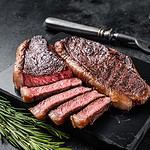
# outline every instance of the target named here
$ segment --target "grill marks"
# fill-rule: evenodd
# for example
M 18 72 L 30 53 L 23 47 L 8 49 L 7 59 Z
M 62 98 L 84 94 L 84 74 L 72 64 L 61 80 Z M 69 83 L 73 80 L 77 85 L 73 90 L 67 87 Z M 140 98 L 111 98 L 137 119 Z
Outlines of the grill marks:
M 108 88 L 108 89 L 112 87 L 117 81 L 117 79 L 122 75 L 122 71 L 123 71 L 125 67 L 123 62 L 122 64 L 122 59 L 123 59 L 125 58 L 120 58 L 120 56 L 116 54 L 114 55 L 115 54 L 110 54 L 108 58 L 109 59 L 107 59 L 99 66 L 98 71 L 99 72 L 100 72 L 97 76 L 97 80 L 103 84 L 105 84 L 106 88 Z
M 145 86 L 144 82 L 142 82 L 140 77 L 134 72 L 133 71 L 128 69 L 124 69 L 122 72 L 122 75 L 118 79 L 113 86 L 114 89 L 125 93 L 127 95 L 132 99 L 136 99 L 135 98 L 138 100 L 139 98 L 139 101 L 141 97 L 142 99 L 141 95 L 143 96 L 145 92 L 146 94 L 147 90 L 146 88 L 145 90 Z M 133 95 L 134 93 L 134 97 Z M 127 88 L 124 88 L 125 87 Z
M 105 46 L 102 45 L 96 42 L 90 41 L 91 40 L 86 40 L 82 38 L 70 37 L 72 38 L 67 38 L 61 41 L 66 43 L 64 44 L 67 52 L 68 52 L 73 59 L 81 65 L 82 65 L 88 70 L 92 71 L 97 70 L 97 67 L 100 67 L 95 65 L 96 64 L 100 64 L 108 57 L 108 53 Z
M 66 40 L 65 46 L 67 51 L 71 57 L 81 65 L 94 76 L 95 76 L 96 73 L 97 75 L 96 79 L 104 84 L 107 81 L 108 86 L 112 85 L 121 74 L 122 69 L 125 67 L 124 64 L 129 64 L 127 65 L 132 66 L 132 64 L 130 58 L 124 55 L 120 55 L 119 53 L 114 50 L 107 49 L 104 45 L 102 45 L 99 43 L 84 39 L 82 38 L 72 37 L 68 39 L 63 40 L 65 41 Z M 119 73 L 120 71 L 120 75 Z

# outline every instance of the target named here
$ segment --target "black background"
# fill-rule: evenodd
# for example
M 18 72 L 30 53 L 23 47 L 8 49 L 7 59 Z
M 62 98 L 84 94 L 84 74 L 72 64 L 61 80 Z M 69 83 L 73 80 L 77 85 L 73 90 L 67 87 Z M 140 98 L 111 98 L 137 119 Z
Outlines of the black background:
M 34 0 L 30 1 L 26 0 L 14 0 L 16 1 L 8 0 L 1 0 L 0 3 L 0 72 L 4 70 L 14 63 L 15 59 L 15 54 L 16 48 L 20 42 L 21 42 L 25 39 L 37 34 L 41 34 L 45 36 L 50 38 L 53 34 L 45 31 L 42 25 L 46 17 L 51 16 L 69 20 L 89 25 L 97 26 L 101 26 L 112 27 L 116 31 L 127 34 L 131 35 L 150 41 L 150 0 L 133 0 L 135 1 L 128 0 L 124 1 L 118 0 L 75 0 L 58 0 Z M 150 56 L 143 53 L 135 49 L 129 49 L 121 47 L 120 46 L 119 50 L 127 54 L 148 62 L 150 62 Z M 81 141 L 76 138 L 68 142 L 67 144 L 75 149 L 81 150 L 86 149 L 91 150 L 96 148 Z M 140 145 L 138 149 L 141 150 L 150 150 L 150 131 L 149 131 Z M 0 145 L 0 150 L 11 150 L 11 146 L 6 148 L 4 143 L 4 145 Z

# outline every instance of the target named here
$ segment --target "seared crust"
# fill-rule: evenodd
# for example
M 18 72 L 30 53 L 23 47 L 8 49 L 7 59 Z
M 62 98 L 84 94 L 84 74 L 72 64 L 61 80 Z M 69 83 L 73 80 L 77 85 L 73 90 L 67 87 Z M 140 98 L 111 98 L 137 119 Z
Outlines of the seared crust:
M 59 56 L 63 58 L 67 64 L 72 70 L 75 75 L 87 83 L 94 87 L 100 92 L 110 96 L 114 106 L 121 109 L 126 110 L 130 110 L 134 105 L 139 104 L 143 104 L 147 101 L 150 96 L 150 87 L 146 83 L 139 75 L 133 64 L 132 60 L 127 56 L 118 52 L 119 51 L 109 48 L 105 47 L 99 43 L 94 42 L 81 38 L 76 37 L 67 38 L 62 40 L 55 43 L 55 50 Z
M 28 39 L 26 40 L 22 43 L 21 43 L 17 49 L 16 56 L 16 60 L 13 71 L 13 82 L 15 86 L 16 89 L 19 90 L 21 86 L 22 88 L 23 84 L 23 75 L 22 71 L 23 73 L 24 58 L 25 54 L 25 50 L 28 48 L 30 40 Z
M 81 66 L 77 63 L 79 62 L 74 61 L 69 55 L 68 56 L 65 50 L 64 46 L 62 42 L 59 41 L 55 43 L 55 50 L 59 55 L 60 56 L 65 60 L 67 64 L 72 70 L 74 74 L 88 84 L 89 84 L 94 87 L 96 87 L 99 92 L 102 93 L 106 93 L 106 91 L 104 85 L 102 85 L 94 78 L 93 77 L 89 72 L 87 72 L 85 68 L 79 67 Z

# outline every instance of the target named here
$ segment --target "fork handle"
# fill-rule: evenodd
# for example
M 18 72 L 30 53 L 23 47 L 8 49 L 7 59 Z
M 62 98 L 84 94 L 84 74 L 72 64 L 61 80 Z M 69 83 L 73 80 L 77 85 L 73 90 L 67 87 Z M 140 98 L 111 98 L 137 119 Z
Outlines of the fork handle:
M 95 27 L 84 25 L 68 21 L 56 18 L 51 17 L 47 17 L 49 18 L 46 18 L 45 23 L 45 27 L 48 29 L 55 30 L 63 32 L 68 32 L 82 35 L 89 36 L 96 36 L 94 37 L 102 36 L 102 34 L 104 30 L 105 29 L 100 28 L 100 29 Z

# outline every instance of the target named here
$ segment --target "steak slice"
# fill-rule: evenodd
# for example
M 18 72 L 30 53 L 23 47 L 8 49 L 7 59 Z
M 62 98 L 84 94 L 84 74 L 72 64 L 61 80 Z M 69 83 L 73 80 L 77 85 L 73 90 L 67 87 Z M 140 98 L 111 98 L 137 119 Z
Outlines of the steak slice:
M 56 93 L 75 87 L 82 84 L 82 81 L 80 79 L 74 78 L 69 78 L 71 79 L 66 79 L 58 81 L 52 84 L 43 86 L 35 87 L 27 88 L 29 87 L 22 87 L 20 91 L 21 93 L 21 95 L 23 99 L 23 101 L 28 103 L 34 101 L 34 100 L 38 100 L 49 96 Z
M 91 102 L 100 97 L 101 97 L 105 96 L 101 94 L 94 90 L 95 91 L 88 92 L 76 97 L 73 99 L 66 102 L 61 105 L 56 109 L 51 111 L 50 112 L 48 115 L 55 124 L 60 125 L 64 123 L 65 118 L 66 118 L 73 113 L 74 113 L 81 109 Z
M 20 87 L 25 86 L 30 87 L 43 85 L 55 82 L 59 80 L 68 78 L 72 77 L 72 73 L 66 66 L 63 61 L 53 50 L 53 45 L 48 45 L 47 41 L 41 36 L 35 36 L 30 40 L 26 40 L 22 43 L 20 45 L 17 49 L 16 56 L 16 61 L 14 66 L 13 75 L 13 81 L 16 89 L 20 89 Z
M 111 101 L 109 97 L 103 97 L 101 98 L 100 98 L 91 103 L 86 107 L 78 113 L 71 116 L 70 117 L 72 124 L 74 128 L 83 128 L 87 125 L 90 124 L 92 125 L 96 119 L 98 119 L 104 112 L 108 110 L 109 106 L 109 105 Z
M 84 93 L 93 90 L 90 88 L 86 88 L 88 87 L 79 86 L 81 87 L 77 87 L 61 93 L 54 95 L 42 101 L 37 105 L 29 109 L 32 114 L 38 119 L 42 120 L 45 119 L 48 112 L 55 107 L 75 97 Z
M 129 110 L 136 104 L 142 104 L 146 102 L 150 96 L 150 87 L 146 83 L 140 76 L 135 68 L 131 59 L 127 56 L 111 48 L 108 48 L 101 44 L 93 41 L 78 37 L 72 37 L 66 38 L 62 40 L 55 43 L 55 50 L 60 57 L 63 58 L 66 63 L 76 76 L 90 85 L 96 88 L 100 92 L 106 95 L 110 96 L 114 106 L 124 110 Z

